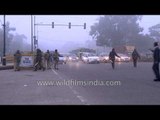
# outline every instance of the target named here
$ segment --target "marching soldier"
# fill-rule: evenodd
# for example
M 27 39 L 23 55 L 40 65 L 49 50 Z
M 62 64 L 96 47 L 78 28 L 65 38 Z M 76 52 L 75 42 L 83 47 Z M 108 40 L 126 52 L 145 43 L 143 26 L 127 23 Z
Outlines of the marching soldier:
M 38 67 L 41 69 L 43 69 L 44 72 L 45 68 L 43 65 L 43 55 L 41 50 L 39 49 L 37 49 L 36 56 L 35 60 L 34 71 L 37 71 Z
M 21 56 L 20 50 L 17 50 L 15 54 L 14 55 L 15 65 L 14 70 L 16 71 L 20 71 L 20 65 L 22 54 Z
M 54 69 L 58 70 L 58 68 L 59 56 L 60 56 L 57 50 L 58 49 L 56 49 L 53 55 L 54 63 Z
M 44 61 L 46 69 L 49 69 L 50 65 L 50 61 L 51 57 L 50 59 L 50 53 L 48 49 L 47 51 L 44 55 Z

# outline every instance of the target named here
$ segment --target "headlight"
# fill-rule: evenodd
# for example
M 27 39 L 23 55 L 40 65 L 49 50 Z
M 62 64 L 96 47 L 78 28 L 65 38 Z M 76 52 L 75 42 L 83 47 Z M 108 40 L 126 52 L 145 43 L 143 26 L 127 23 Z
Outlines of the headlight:
M 105 60 L 109 60 L 109 57 L 105 57 Z

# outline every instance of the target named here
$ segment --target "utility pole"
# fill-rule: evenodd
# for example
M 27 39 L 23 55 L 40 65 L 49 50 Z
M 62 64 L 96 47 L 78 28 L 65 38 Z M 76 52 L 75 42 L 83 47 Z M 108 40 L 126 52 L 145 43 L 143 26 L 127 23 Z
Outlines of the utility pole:
M 6 66 L 6 57 L 5 52 L 6 46 L 5 48 L 6 41 L 5 30 L 6 32 L 5 28 L 6 24 L 5 26 L 5 14 L 4 17 L 4 22 L 3 26 L 4 30 L 4 43 L 3 47 L 4 45 L 3 50 L 3 65 Z
M 33 16 L 31 14 L 31 50 L 33 53 Z
M 36 48 L 35 42 L 36 40 L 36 27 L 35 29 L 36 23 L 36 16 L 34 16 L 34 38 L 33 36 L 34 40 L 34 51 Z

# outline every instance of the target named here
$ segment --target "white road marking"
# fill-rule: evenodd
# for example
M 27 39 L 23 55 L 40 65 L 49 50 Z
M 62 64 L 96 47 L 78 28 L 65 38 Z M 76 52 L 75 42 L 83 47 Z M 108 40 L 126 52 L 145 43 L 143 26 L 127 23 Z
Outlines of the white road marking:
M 59 74 L 52 68 L 51 68 L 53 72 L 57 75 Z
M 85 97 L 80 96 L 78 92 L 77 91 L 73 89 L 73 87 L 69 85 L 68 87 L 69 87 L 74 94 L 75 96 L 76 94 L 76 96 L 83 104 L 88 105 L 90 104 L 88 104 L 86 99 L 83 98 Z M 52 68 L 51 68 L 54 73 L 62 80 L 64 79 Z
M 81 101 L 83 103 L 88 105 L 90 104 L 87 104 L 87 100 L 85 99 L 84 98 L 84 97 L 77 95 L 77 99 L 78 97 Z

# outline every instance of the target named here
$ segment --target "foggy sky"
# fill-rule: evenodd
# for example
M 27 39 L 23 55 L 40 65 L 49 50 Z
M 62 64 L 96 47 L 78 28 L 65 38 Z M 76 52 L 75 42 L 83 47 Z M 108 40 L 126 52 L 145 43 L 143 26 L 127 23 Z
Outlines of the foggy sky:
M 68 25 L 69 21 L 73 25 L 83 25 L 85 22 L 87 25 L 87 29 L 83 29 L 83 26 L 77 27 L 72 26 L 70 30 L 67 26 L 56 26 L 53 28 L 50 26 L 38 26 L 38 29 L 36 29 L 36 37 L 38 33 L 39 47 L 43 50 L 51 49 L 50 50 L 58 49 L 63 52 L 71 47 L 75 47 L 74 46 L 78 47 L 85 46 L 87 40 L 92 40 L 92 36 L 89 36 L 90 26 L 94 24 L 100 16 L 101 15 L 49 15 L 51 16 L 45 15 L 36 15 L 36 23 L 39 23 L 50 24 L 53 22 L 56 24 L 64 24 Z M 10 22 L 10 27 L 15 27 L 16 29 L 17 30 L 13 33 L 24 34 L 27 38 L 27 42 L 31 44 L 31 16 L 29 15 L 7 15 L 5 20 Z M 154 15 L 145 15 L 141 21 L 140 26 L 144 27 L 144 33 L 148 33 L 148 27 L 152 26 L 156 24 L 160 23 L 160 15 L 152 16 Z M 0 16 L 1 24 L 3 24 L 3 17 L 2 15 Z

